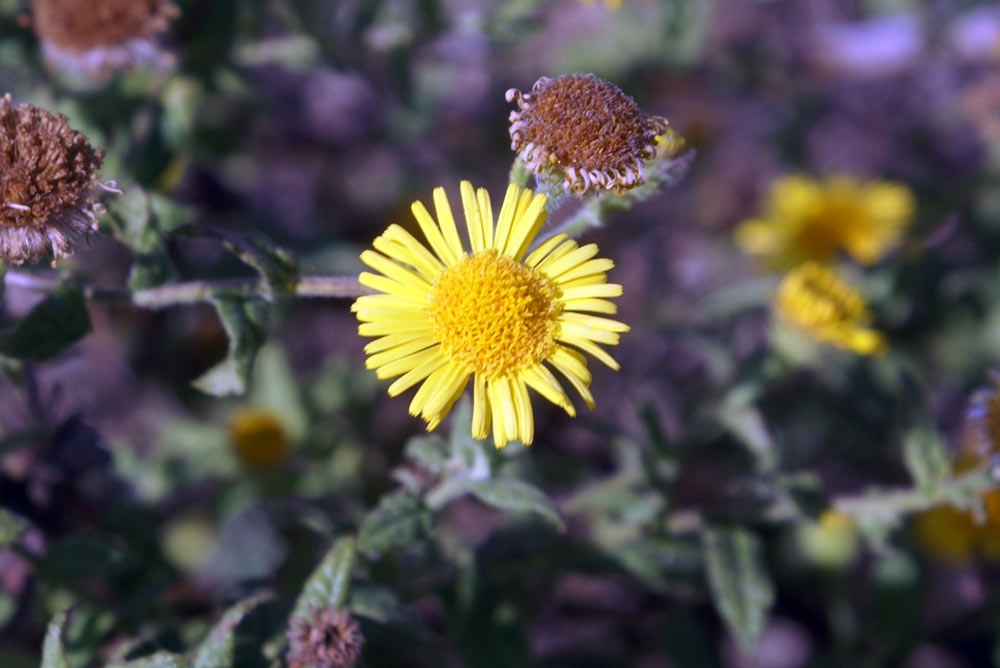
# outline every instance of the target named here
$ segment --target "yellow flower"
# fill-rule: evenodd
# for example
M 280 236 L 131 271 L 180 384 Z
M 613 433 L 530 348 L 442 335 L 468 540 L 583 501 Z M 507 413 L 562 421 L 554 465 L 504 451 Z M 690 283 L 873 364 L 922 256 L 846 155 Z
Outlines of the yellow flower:
M 929 553 L 943 560 L 960 562 L 969 559 L 973 551 L 976 540 L 977 528 L 970 514 L 945 505 L 933 507 L 914 516 L 911 522 L 911 529 L 918 544 Z
M 613 11 L 616 11 L 621 8 L 622 0 L 602 0 L 605 7 Z M 594 0 L 580 0 L 584 4 L 590 5 L 594 4 Z
M 884 181 L 864 184 L 852 177 L 840 175 L 828 177 L 821 182 L 805 175 L 791 175 L 776 180 L 772 185 L 761 216 L 743 222 L 735 231 L 736 241 L 746 253 L 760 257 L 768 267 L 782 269 L 807 261 L 831 262 L 841 250 L 865 266 L 876 263 L 899 244 L 904 228 L 910 223 L 915 206 L 913 196 L 904 185 Z
M 850 564 L 858 552 L 859 540 L 857 528 L 852 517 L 836 510 L 825 510 L 816 522 L 800 524 L 796 531 L 800 549 L 809 560 L 818 566 L 829 568 L 843 568 Z
M 841 280 L 829 269 L 815 262 L 807 262 L 789 273 L 781 282 L 775 300 L 775 308 L 778 314 L 816 339 L 862 354 L 883 354 L 886 349 L 885 339 L 882 333 L 863 327 L 872 318 L 860 294 Z
M 248 408 L 237 411 L 229 418 L 230 445 L 240 461 L 252 468 L 259 469 L 269 468 L 282 460 L 290 449 L 284 426 L 278 416 L 267 410 Z
M 514 439 L 530 445 L 533 437 L 533 421 L 528 386 L 572 416 L 575 409 L 550 367 L 559 372 L 592 408 L 595 402 L 588 388 L 591 378 L 582 351 L 593 356 L 615 370 L 619 365 L 598 344 L 616 345 L 627 325 L 589 313 L 615 314 L 617 308 L 608 298 L 621 296 L 621 285 L 606 283 L 606 272 L 614 266 L 609 259 L 595 259 L 597 245 L 580 246 L 563 234 L 552 236 L 527 253 L 546 216 L 544 196 L 509 185 L 495 226 L 488 192 L 463 180 L 460 191 L 472 252 L 467 255 L 443 188 L 433 191 L 436 221 L 419 200 L 411 208 L 430 249 L 398 225 L 391 225 L 373 244 L 360 258 L 379 273 L 362 272 L 359 281 L 382 294 L 358 297 L 352 307 L 360 322 L 359 335 L 379 337 L 366 345 L 367 364 L 382 379 L 400 376 L 387 389 L 393 397 L 423 381 L 409 405 L 410 414 L 427 420 L 429 431 L 438 425 L 473 376 L 473 437 L 486 438 L 491 426 L 497 448 Z

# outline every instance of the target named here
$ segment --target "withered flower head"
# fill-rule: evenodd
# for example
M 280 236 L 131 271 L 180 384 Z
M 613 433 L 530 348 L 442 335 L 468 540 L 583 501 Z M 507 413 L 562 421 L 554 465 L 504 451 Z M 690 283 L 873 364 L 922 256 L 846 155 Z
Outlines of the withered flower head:
M 167 31 L 169 20 L 179 15 L 178 7 L 170 0 L 32 0 L 33 24 L 47 60 L 64 69 L 84 72 L 91 75 L 102 75 L 112 70 L 141 65 L 165 66 L 170 60 L 160 49 L 153 39 L 157 34 Z
M 66 117 L 28 104 L 13 106 L 9 93 L 0 100 L 0 259 L 19 264 L 50 252 L 56 258 L 71 255 L 71 241 L 83 232 L 97 228 L 96 214 L 102 210 L 94 197 L 95 189 L 101 185 L 96 174 L 102 163 L 102 153 L 90 145 L 84 135 L 70 128 Z
M 582 194 L 592 187 L 623 192 L 644 182 L 643 162 L 654 158 L 656 153 L 656 137 L 667 130 L 666 118 L 645 115 L 633 99 L 616 86 L 591 74 L 569 74 L 552 79 L 543 77 L 535 83 L 530 93 L 522 93 L 516 89 L 507 90 L 507 102 L 515 101 L 519 109 L 510 113 L 512 149 L 520 152 L 526 167 L 540 174 L 550 165 L 562 171 L 565 176 L 563 187 Z
M 299 616 L 293 617 L 287 636 L 289 647 L 286 659 L 290 668 L 341 668 L 351 665 L 359 656 L 363 643 L 363 639 L 358 624 L 347 611 L 329 608 L 319 609 L 312 607 L 306 617 Z

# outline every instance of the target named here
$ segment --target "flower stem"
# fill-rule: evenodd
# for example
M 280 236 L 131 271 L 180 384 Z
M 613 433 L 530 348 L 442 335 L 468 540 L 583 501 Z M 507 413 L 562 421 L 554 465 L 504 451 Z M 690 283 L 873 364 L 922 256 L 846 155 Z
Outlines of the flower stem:
M 267 283 L 261 279 L 233 279 L 196 280 L 132 290 L 125 288 L 111 288 L 88 286 L 81 288 L 85 297 L 94 302 L 127 303 L 140 308 L 160 309 L 178 305 L 208 301 L 215 297 L 267 297 L 270 293 Z M 296 279 L 286 291 L 279 292 L 277 296 L 324 298 L 351 298 L 370 293 L 355 277 L 309 276 Z M 53 289 L 63 280 L 57 276 L 42 276 L 24 272 L 8 271 L 3 278 L 7 286 L 33 290 L 45 291 Z

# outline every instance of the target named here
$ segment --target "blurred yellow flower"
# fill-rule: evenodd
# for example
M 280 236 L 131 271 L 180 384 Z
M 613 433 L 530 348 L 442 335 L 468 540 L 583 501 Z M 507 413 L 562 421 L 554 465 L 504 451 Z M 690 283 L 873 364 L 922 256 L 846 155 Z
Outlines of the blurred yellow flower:
M 275 465 L 287 455 L 289 448 L 289 443 L 283 423 L 275 413 L 264 409 L 247 408 L 236 411 L 230 418 L 228 424 L 230 446 L 241 462 L 251 468 L 264 469 Z
M 789 175 L 775 181 L 772 185 L 761 214 L 742 223 L 735 231 L 736 243 L 747 253 L 759 257 L 769 268 L 786 269 L 806 261 L 832 262 L 842 250 L 862 265 L 873 265 L 900 243 L 903 230 L 911 221 L 915 206 L 911 192 L 902 184 L 880 181 L 865 184 L 850 176 L 837 175 L 818 181 L 805 175 Z
M 574 406 L 546 363 L 562 374 L 590 407 L 594 405 L 584 351 L 617 370 L 617 362 L 597 344 L 616 345 L 628 325 L 589 313 L 614 314 L 617 307 L 608 299 L 622 295 L 621 285 L 606 283 L 606 272 L 614 266 L 609 259 L 593 259 L 598 251 L 596 244 L 579 245 L 562 234 L 548 238 L 527 252 L 546 217 L 544 196 L 509 185 L 495 226 L 488 192 L 463 181 L 459 190 L 473 254 L 466 254 L 444 188 L 434 189 L 435 220 L 421 202 L 413 202 L 412 211 L 431 249 L 398 225 L 392 225 L 372 243 L 379 252 L 366 249 L 360 259 L 379 273 L 362 272 L 359 281 L 380 294 L 360 296 L 351 307 L 360 322 L 359 335 L 379 337 L 366 346 L 368 368 L 374 368 L 379 379 L 400 376 L 387 389 L 393 397 L 423 381 L 409 405 L 410 414 L 427 420 L 429 430 L 437 427 L 473 376 L 473 438 L 486 438 L 491 426 L 497 448 L 516 438 L 529 445 L 534 437 L 529 387 L 574 416 Z
M 607 8 L 613 11 L 616 11 L 621 8 L 622 0 L 603 0 L 603 5 Z M 594 0 L 580 0 L 583 4 L 590 5 L 594 5 Z
M 826 510 L 815 522 L 800 524 L 797 529 L 797 536 L 800 550 L 809 561 L 818 566 L 834 569 L 848 566 L 857 554 L 859 546 L 858 532 L 853 517 L 835 510 Z
M 945 561 L 964 561 L 970 558 L 973 550 L 977 528 L 970 514 L 951 507 L 942 505 L 933 507 L 913 517 L 910 527 L 917 542 L 925 551 Z
M 815 262 L 807 262 L 787 274 L 780 284 L 775 299 L 775 310 L 785 320 L 803 330 L 815 339 L 848 349 L 862 355 L 883 354 L 886 350 L 886 342 L 883 333 L 865 327 L 871 316 L 863 299 L 859 293 L 841 280 L 833 271 Z

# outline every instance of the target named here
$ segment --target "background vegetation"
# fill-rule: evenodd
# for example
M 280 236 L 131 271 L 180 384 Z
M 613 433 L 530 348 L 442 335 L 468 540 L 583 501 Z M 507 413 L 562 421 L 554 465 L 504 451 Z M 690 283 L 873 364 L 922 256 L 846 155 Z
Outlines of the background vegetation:
M 6 269 L 0 337 L 0 666 L 49 666 L 281 666 L 289 614 L 314 605 L 351 609 L 365 638 L 361 667 L 978 666 L 1000 663 L 1000 595 L 990 500 L 992 454 L 955 473 L 951 462 L 969 428 L 969 397 L 1000 361 L 1000 60 L 1000 10 L 992 3 L 946 0 L 623 0 L 619 9 L 569 0 L 185 0 L 163 41 L 176 63 L 163 71 L 141 68 L 95 81 L 46 66 L 20 0 L 0 0 L 0 92 L 65 114 L 106 156 L 101 178 L 118 182 L 100 227 L 68 262 Z M 504 90 L 568 72 L 592 72 L 617 83 L 649 113 L 665 116 L 694 151 L 687 177 L 586 232 L 616 264 L 610 279 L 625 286 L 618 317 L 633 327 L 614 352 L 622 371 L 593 368 L 597 408 L 575 419 L 536 401 L 536 443 L 497 450 L 468 436 L 468 405 L 430 436 L 367 370 L 349 299 L 291 295 L 298 276 L 357 274 L 360 251 L 392 221 L 410 225 L 409 203 L 466 178 L 500 198 L 512 163 Z M 866 294 L 890 352 L 871 358 L 810 341 L 774 323 L 769 303 L 777 282 L 733 244 L 732 229 L 756 211 L 774 179 L 796 172 L 895 180 L 915 193 L 916 215 L 899 250 L 852 280 Z M 924 510 L 942 504 L 968 509 L 927 522 Z

